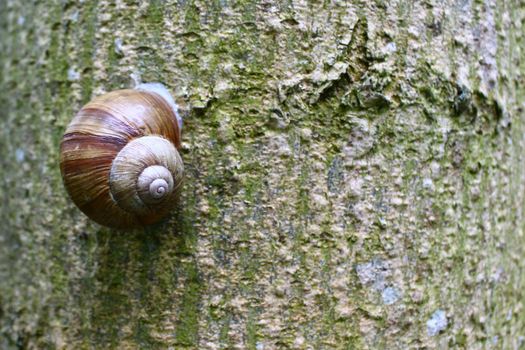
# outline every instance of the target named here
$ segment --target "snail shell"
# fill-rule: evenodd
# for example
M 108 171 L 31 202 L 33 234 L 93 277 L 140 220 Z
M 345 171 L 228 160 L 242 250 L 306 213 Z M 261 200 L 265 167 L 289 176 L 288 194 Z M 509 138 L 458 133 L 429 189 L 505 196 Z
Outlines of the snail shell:
M 73 201 L 86 215 L 98 223 L 109 227 L 122 228 L 140 227 L 154 223 L 166 216 L 175 204 L 182 183 L 183 173 L 183 163 L 178 151 L 181 146 L 181 135 L 182 121 L 177 112 L 177 107 L 169 93 L 163 85 L 155 83 L 139 85 L 136 89 L 130 89 L 114 91 L 95 98 L 83 107 L 72 120 L 66 130 L 61 143 L 60 156 L 60 167 L 65 187 Z

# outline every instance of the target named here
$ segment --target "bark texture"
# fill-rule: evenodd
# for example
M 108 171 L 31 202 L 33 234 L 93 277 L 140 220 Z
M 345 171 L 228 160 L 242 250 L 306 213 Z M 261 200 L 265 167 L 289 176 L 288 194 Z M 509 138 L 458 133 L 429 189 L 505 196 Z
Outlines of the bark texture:
M 0 2 L 0 187 L 0 349 L 71 349 L 419 349 L 519 349 L 525 347 L 525 236 L 524 28 L 525 5 L 518 0 L 232 1 L 165 0 L 135 1 L 24 1 L 4 0 Z M 104 92 L 154 80 L 166 84 L 185 108 L 183 159 L 187 170 L 181 205 L 166 222 L 142 231 L 123 232 L 108 230 L 87 220 L 67 197 L 61 181 L 58 163 L 59 142 L 69 120 L 86 101 Z

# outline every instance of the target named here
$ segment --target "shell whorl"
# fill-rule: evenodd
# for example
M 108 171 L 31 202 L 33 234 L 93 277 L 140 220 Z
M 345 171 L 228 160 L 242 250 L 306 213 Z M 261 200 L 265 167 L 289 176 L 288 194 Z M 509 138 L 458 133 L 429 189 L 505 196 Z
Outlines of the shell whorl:
M 117 204 L 126 211 L 144 215 L 155 210 L 159 206 L 174 200 L 182 179 L 183 163 L 177 151 L 171 142 L 158 136 L 144 136 L 131 141 L 121 150 L 113 161 L 109 177 L 110 193 Z
M 97 97 L 82 108 L 67 128 L 61 144 L 60 163 L 65 187 L 76 205 L 88 216 L 102 225 L 119 228 L 142 226 L 156 222 L 167 214 L 176 202 L 183 176 L 183 163 L 178 151 L 181 146 L 181 122 L 173 101 L 168 99 L 169 93 L 165 89 L 165 96 L 162 95 L 162 85 L 154 84 L 154 89 L 148 86 L 133 90 L 119 90 Z

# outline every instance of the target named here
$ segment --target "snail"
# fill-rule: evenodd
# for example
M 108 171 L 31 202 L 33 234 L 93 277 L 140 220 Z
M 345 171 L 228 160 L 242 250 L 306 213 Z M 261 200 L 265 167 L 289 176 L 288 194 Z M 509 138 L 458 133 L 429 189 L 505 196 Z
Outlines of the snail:
M 182 182 L 184 167 L 180 154 L 182 121 L 178 113 L 177 106 L 167 89 L 160 83 L 139 84 L 135 89 L 116 90 L 97 97 L 82 107 L 67 127 L 60 146 L 60 166 L 63 182 L 69 195 L 78 208 L 90 218 L 99 224 L 114 228 L 128 228 L 141 227 L 155 223 L 165 217 L 176 204 Z

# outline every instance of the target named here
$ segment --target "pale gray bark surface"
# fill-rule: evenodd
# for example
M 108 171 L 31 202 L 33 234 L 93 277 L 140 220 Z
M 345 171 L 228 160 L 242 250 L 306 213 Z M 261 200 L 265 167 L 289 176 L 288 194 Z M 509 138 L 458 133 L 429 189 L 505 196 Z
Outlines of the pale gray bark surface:
M 0 162 L 1 170 L 0 245 L 0 348 L 56 348 L 329 349 L 414 349 L 418 348 L 517 349 L 525 347 L 524 273 L 524 224 L 525 164 L 523 24 L 525 4 L 515 1 L 241 1 L 36 1 L 0 1 Z M 62 133 L 75 112 L 94 95 L 151 80 L 166 84 L 185 108 L 184 152 L 187 176 L 179 209 L 166 223 L 133 232 L 116 232 L 91 223 L 69 200 L 62 185 L 58 164 L 58 149 Z

